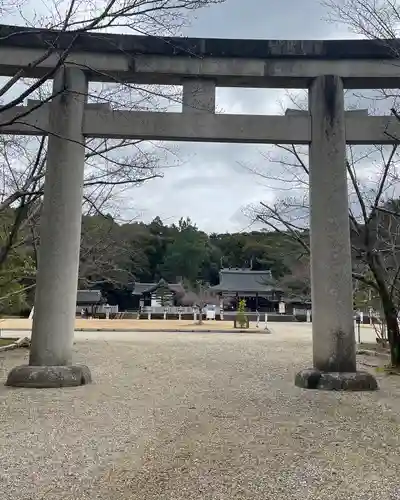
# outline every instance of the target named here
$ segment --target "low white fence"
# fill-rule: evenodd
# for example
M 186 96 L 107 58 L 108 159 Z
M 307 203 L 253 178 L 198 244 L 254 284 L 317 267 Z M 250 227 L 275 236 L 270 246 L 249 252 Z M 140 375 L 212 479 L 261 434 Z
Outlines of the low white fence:
M 167 306 L 145 306 L 141 308 L 141 314 L 146 314 L 148 319 L 151 319 L 152 315 L 163 315 L 164 319 L 167 319 L 167 315 L 174 316 L 181 320 L 183 315 L 192 315 L 195 322 L 200 312 L 198 307 Z M 216 314 L 215 310 L 203 310 L 204 319 L 216 320 Z M 223 311 L 219 318 L 223 319 Z
M 114 305 L 102 304 L 100 305 L 88 306 L 87 308 L 90 316 L 91 315 L 106 314 L 107 317 L 111 314 L 117 314 L 119 311 L 119 305 Z M 82 310 L 85 311 L 87 307 L 83 306 L 77 306 L 76 308 L 76 312 L 79 316 L 80 315 L 82 314 Z
M 109 312 L 111 314 L 115 314 L 119 312 L 119 306 L 117 305 L 102 305 L 96 309 L 96 312 L 99 313 L 105 313 Z
M 304 308 L 293 308 L 293 315 L 302 315 L 306 316 L 308 310 Z
M 145 306 L 141 308 L 141 312 L 147 314 L 172 314 L 176 315 L 181 314 L 192 314 L 198 311 L 198 308 L 189 307 L 167 306 L 166 307 L 160 306 Z

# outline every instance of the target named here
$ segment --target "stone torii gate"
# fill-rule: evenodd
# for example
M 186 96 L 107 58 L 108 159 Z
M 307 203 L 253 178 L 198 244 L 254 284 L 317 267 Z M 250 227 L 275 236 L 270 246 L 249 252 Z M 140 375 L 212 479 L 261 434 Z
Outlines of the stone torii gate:
M 398 43 L 392 40 L 385 45 L 372 41 L 285 41 L 161 38 L 95 33 L 73 34 L 0 25 L 0 75 L 11 76 L 24 67 L 24 77 L 41 77 L 57 66 L 61 53 L 71 46 L 72 36 L 76 38 L 63 64 L 55 74 L 53 86 L 55 98 L 49 103 L 32 102 L 0 112 L 0 132 L 6 134 L 49 135 L 41 231 L 40 259 L 37 280 L 30 364 L 14 368 L 9 375 L 7 385 L 39 387 L 77 385 L 91 381 L 89 368 L 71 365 L 78 274 L 85 143 L 85 137 L 238 143 L 287 144 L 308 144 L 310 149 L 310 200 L 313 356 L 314 368 L 297 374 L 296 384 L 302 387 L 344 389 L 374 389 L 378 386 L 371 375 L 356 372 L 355 339 L 353 321 L 351 257 L 346 166 L 346 144 L 392 144 L 399 137 L 400 127 L 395 117 L 368 116 L 366 112 L 345 113 L 343 88 L 399 88 L 400 69 L 389 46 Z M 86 103 L 88 81 L 128 82 L 139 84 L 183 85 L 182 113 L 111 110 L 108 106 Z M 215 114 L 215 91 L 216 87 L 309 88 L 309 110 L 305 113 L 288 112 L 285 116 Z

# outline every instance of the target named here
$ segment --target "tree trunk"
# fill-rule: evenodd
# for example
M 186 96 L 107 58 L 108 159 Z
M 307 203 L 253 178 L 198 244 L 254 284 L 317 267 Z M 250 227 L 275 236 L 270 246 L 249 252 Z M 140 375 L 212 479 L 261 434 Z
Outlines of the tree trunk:
M 383 267 L 380 261 L 379 254 L 370 254 L 368 263 L 373 274 L 378 288 L 378 292 L 380 297 L 387 327 L 388 338 L 390 346 L 391 358 L 391 363 L 393 367 L 400 367 L 400 331 L 398 321 L 398 313 L 396 305 L 388 288 Z
M 400 333 L 397 315 L 397 311 L 395 305 L 390 297 L 383 294 L 386 296 L 381 296 L 384 313 L 387 326 L 389 345 L 390 343 L 391 362 L 392 366 L 396 367 L 400 367 Z

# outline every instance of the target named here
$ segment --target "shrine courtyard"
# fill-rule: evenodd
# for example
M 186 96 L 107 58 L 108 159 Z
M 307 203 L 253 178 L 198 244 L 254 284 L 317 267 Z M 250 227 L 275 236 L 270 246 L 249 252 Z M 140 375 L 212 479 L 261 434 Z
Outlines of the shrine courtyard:
M 367 393 L 344 393 L 302 390 L 294 386 L 294 373 L 312 363 L 311 338 L 305 324 L 296 332 L 280 324 L 272 334 L 127 332 L 102 334 L 79 332 L 74 347 L 74 360 L 89 365 L 95 380 L 92 385 L 66 389 L 13 389 L 2 386 L 8 371 L 28 357 L 24 349 L 0 353 L 0 497 L 5 500 L 84 500 L 135 499 L 145 500 L 318 499 L 387 500 L 399 498 L 398 473 L 400 466 L 400 377 L 377 374 L 381 390 Z

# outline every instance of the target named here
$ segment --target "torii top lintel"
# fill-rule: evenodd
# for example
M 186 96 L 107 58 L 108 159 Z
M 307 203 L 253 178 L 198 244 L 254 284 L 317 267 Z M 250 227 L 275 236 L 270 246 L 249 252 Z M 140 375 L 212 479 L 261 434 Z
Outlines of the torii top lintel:
M 102 81 L 122 81 L 149 84 L 181 84 L 187 78 L 212 78 L 218 86 L 289 88 L 305 88 L 309 86 L 311 79 L 322 74 L 334 74 L 343 78 L 345 88 L 399 88 L 400 66 L 395 59 L 400 59 L 400 40 L 269 40 L 163 37 L 116 34 L 108 34 L 101 32 L 64 32 L 35 28 L 0 25 L 0 75 L 13 75 L 18 68 L 26 67 L 26 76 L 41 76 L 57 63 L 57 54 L 68 49 L 69 54 L 66 61 L 83 67 L 91 80 Z M 41 57 L 51 47 L 54 52 L 38 65 L 31 66 L 34 60 Z
M 1 46 L 46 49 L 51 45 L 65 51 L 72 44 L 73 50 L 82 51 L 104 52 L 110 54 L 123 52 L 133 55 L 150 55 L 195 57 L 239 58 L 262 59 L 270 58 L 289 59 L 324 59 L 328 60 L 347 59 L 395 59 L 399 57 L 400 39 L 386 40 L 368 40 L 364 39 L 350 40 L 282 40 L 242 39 L 198 38 L 176 37 L 162 37 L 120 34 L 108 34 L 100 32 L 84 32 L 80 33 L 75 31 L 63 32 L 55 30 L 4 25 L 0 25 Z

